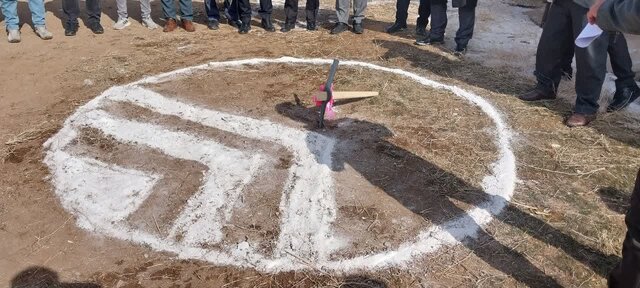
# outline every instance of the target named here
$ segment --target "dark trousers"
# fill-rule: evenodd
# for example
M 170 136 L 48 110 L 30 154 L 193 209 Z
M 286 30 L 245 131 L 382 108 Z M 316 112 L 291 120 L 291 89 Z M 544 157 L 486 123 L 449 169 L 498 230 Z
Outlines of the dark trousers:
M 251 20 L 251 8 L 249 0 L 232 0 L 230 10 L 229 8 L 230 13 L 233 18 L 233 14 L 231 14 L 233 8 L 239 16 L 240 20 L 244 23 L 249 23 Z M 271 16 L 273 8 L 271 0 L 260 0 L 260 8 L 258 12 L 263 19 L 272 17 Z
M 625 88 L 637 86 L 635 82 L 635 73 L 632 69 L 632 63 L 629 52 L 626 39 L 622 33 L 610 32 L 608 47 L 609 58 L 612 68 L 613 73 L 616 77 L 616 89 L 619 90 Z M 568 48 L 561 65 L 563 74 L 568 75 L 570 79 L 573 72 L 571 64 L 574 54 L 574 46 L 571 42 L 568 46 Z
M 219 21 L 220 17 L 220 13 L 218 8 L 217 5 L 216 0 L 205 0 L 205 12 L 209 21 Z
M 419 5 L 418 12 L 419 16 L 417 20 L 416 26 L 425 28 L 428 25 L 431 12 L 431 0 L 420 0 Z M 408 11 L 410 3 L 410 0 L 397 0 L 396 7 L 396 18 L 395 23 L 405 26 L 407 25 Z
M 613 288 L 640 287 L 640 170 L 636 179 L 635 189 L 632 193 L 630 206 L 625 219 L 628 230 L 623 243 L 622 258 L 621 262 L 610 273 L 608 281 L 609 287 Z
M 536 75 L 538 82 L 537 88 L 546 93 L 556 93 L 562 73 L 562 63 L 566 57 L 569 46 L 576 45 L 572 42 L 579 34 L 587 23 L 586 16 L 588 9 L 576 4 L 571 0 L 556 0 L 551 7 L 538 45 L 536 57 Z M 577 96 L 574 112 L 582 114 L 595 114 L 599 108 L 598 101 L 605 76 L 606 70 L 607 51 L 609 44 L 609 33 L 605 32 L 586 48 L 575 47 L 576 64 L 577 68 L 575 89 Z
M 458 47 L 462 48 L 466 48 L 469 42 L 472 38 L 475 24 L 475 9 L 477 4 L 477 0 L 467 0 L 467 4 L 462 7 L 459 7 L 459 21 L 460 25 L 456 33 L 455 41 Z M 431 39 L 437 41 L 443 41 L 446 28 L 448 22 L 446 13 L 447 9 L 447 0 L 431 0 Z
M 287 24 L 293 25 L 297 22 L 298 4 L 299 0 L 285 0 L 284 9 L 286 19 L 285 20 L 286 25 Z M 306 15 L 306 23 L 315 23 L 316 21 L 319 10 L 319 0 L 307 0 L 305 9 Z
M 74 25 L 78 24 L 79 10 L 79 0 L 63 0 L 62 5 L 63 11 L 67 19 L 66 22 L 69 25 Z M 86 0 L 86 9 L 88 17 L 88 24 L 96 23 L 100 23 L 101 9 L 101 5 L 100 0 Z

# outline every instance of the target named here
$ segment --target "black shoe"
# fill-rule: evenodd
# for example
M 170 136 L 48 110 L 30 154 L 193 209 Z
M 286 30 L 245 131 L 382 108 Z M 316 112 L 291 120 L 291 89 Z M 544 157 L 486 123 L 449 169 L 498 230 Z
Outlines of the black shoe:
M 65 36 L 75 36 L 78 30 L 79 24 L 77 23 L 70 23 L 72 24 L 67 24 L 65 28 Z
M 269 32 L 275 32 L 276 30 L 272 23 L 270 18 L 263 18 L 261 21 L 261 25 L 263 29 Z
M 89 24 L 89 26 L 90 30 L 95 34 L 102 34 L 104 33 L 104 29 L 99 22 L 95 22 L 91 24 Z
M 314 22 L 308 21 L 307 24 L 306 29 L 309 31 L 316 31 L 317 29 L 316 23 Z
M 415 34 L 416 32 L 416 36 L 423 37 L 427 37 L 428 35 L 426 29 L 426 27 L 418 26 L 416 28 Z
M 233 27 L 239 29 L 242 23 L 240 20 L 233 20 L 229 18 L 228 17 L 227 22 L 228 24 Z
M 394 24 L 386 28 L 385 31 L 386 33 L 391 34 L 399 32 L 405 30 L 407 27 L 407 25 L 405 24 L 394 23 Z
M 440 45 L 444 44 L 444 40 L 431 39 L 430 37 L 426 37 L 416 40 L 415 44 L 419 46 L 432 45 Z
M 281 27 L 280 31 L 284 33 L 288 32 L 294 29 L 295 28 L 295 24 L 283 24 L 285 25 Z
M 213 30 L 218 30 L 219 28 L 219 22 L 216 20 L 210 20 L 212 21 L 208 21 L 207 25 L 208 29 Z
M 364 29 L 362 23 L 355 23 L 354 21 L 353 26 L 353 32 L 357 34 L 362 34 L 364 33 Z
M 612 101 L 607 108 L 607 112 L 612 112 L 622 110 L 628 106 L 637 99 L 640 95 L 640 89 L 636 86 L 631 87 L 626 87 L 618 90 L 617 89 L 615 93 Z
M 458 57 L 461 57 L 465 55 L 467 51 L 466 47 L 458 45 L 454 51 L 454 55 Z
M 239 33 L 242 34 L 246 34 L 251 30 L 250 21 L 245 21 L 247 22 L 242 22 L 241 26 L 240 24 Z
M 339 21 L 331 31 L 330 34 L 338 34 L 344 32 L 348 30 L 348 25 L 344 23 L 340 22 Z

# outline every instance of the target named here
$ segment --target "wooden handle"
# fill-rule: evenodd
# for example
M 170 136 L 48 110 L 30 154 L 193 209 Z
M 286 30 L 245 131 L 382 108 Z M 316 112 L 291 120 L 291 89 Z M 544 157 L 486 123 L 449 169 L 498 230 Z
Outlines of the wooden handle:
M 332 91 L 333 99 L 338 100 L 343 99 L 366 98 L 371 97 L 375 97 L 379 95 L 379 92 L 375 91 L 346 91 L 342 92 L 338 91 Z M 327 97 L 327 92 L 320 91 L 315 94 L 317 101 L 326 101 L 328 96 Z

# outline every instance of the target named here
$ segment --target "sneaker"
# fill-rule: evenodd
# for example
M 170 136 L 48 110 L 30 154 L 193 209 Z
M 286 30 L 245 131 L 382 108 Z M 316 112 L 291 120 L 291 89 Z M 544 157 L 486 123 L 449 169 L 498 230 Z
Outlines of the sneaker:
M 344 32 L 348 30 L 348 25 L 344 23 L 340 22 L 339 21 L 331 31 L 330 34 L 338 34 Z
M 354 21 L 353 26 L 353 32 L 357 34 L 362 34 L 364 33 L 364 29 L 362 23 L 355 23 Z
M 461 46 L 457 46 L 455 50 L 454 51 L 454 55 L 458 57 L 461 57 L 465 55 L 467 51 L 466 47 Z
M 65 28 L 65 36 L 75 36 L 78 30 L 79 24 L 77 23 L 71 23 L 70 25 L 68 22 Z
M 607 108 L 607 112 L 613 112 L 621 110 L 627 107 L 637 99 L 640 95 L 640 89 L 636 86 L 631 86 L 633 87 L 628 87 L 617 89 L 615 93 L 612 101 Z
M 95 34 L 102 34 L 104 33 L 104 29 L 100 23 L 99 22 L 96 22 L 89 24 L 89 27 L 91 31 Z
M 444 44 L 444 40 L 438 40 L 432 39 L 429 37 L 426 37 L 416 40 L 415 44 L 419 46 L 432 45 L 440 45 Z
M 247 34 L 251 30 L 250 21 L 243 21 L 241 25 L 240 24 L 239 33 L 242 34 Z
M 209 22 L 208 20 L 207 26 L 209 30 L 218 30 L 219 28 L 219 22 L 216 20 L 210 20 Z
M 123 18 L 125 19 L 118 19 L 118 21 L 113 25 L 113 29 L 118 30 L 122 30 L 131 25 L 131 23 L 128 18 Z
M 18 29 L 7 29 L 7 38 L 9 43 L 18 43 L 21 41 L 21 37 L 20 32 Z
M 308 21 L 306 27 L 307 30 L 310 31 L 316 31 L 317 29 L 316 23 L 311 21 Z
M 160 26 L 156 23 L 153 21 L 151 17 L 143 17 L 142 20 L 142 25 L 146 27 L 151 30 L 160 28 Z
M 404 30 L 407 28 L 407 25 L 405 24 L 394 23 L 394 24 L 390 26 L 385 29 L 385 32 L 389 34 L 393 34 Z
M 45 26 L 36 26 L 35 28 L 35 32 L 41 39 L 45 40 L 49 40 L 53 38 L 53 34 L 45 28 L 47 27 Z

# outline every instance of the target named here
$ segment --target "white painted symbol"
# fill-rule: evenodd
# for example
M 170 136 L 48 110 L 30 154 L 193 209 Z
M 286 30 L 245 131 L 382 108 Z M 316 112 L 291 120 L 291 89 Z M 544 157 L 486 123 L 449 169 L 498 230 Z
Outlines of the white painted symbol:
M 205 260 L 216 264 L 250 267 L 267 272 L 299 270 L 312 268 L 344 272 L 362 269 L 370 270 L 407 264 L 415 258 L 435 251 L 444 245 L 454 245 L 466 237 L 474 237 L 478 228 L 489 223 L 494 215 L 501 212 L 513 194 L 516 178 L 515 159 L 510 147 L 511 132 L 497 110 L 483 98 L 457 87 L 441 84 L 409 72 L 356 61 L 343 61 L 340 65 L 357 66 L 401 75 L 427 86 L 448 90 L 481 108 L 494 122 L 499 158 L 492 166 L 492 174 L 485 177 L 482 188 L 491 197 L 465 214 L 441 225 L 428 228 L 391 251 L 370 253 L 346 259 L 334 259 L 330 255 L 345 244 L 331 232 L 336 215 L 335 191 L 329 166 L 335 140 L 313 132 L 302 131 L 272 122 L 219 112 L 165 97 L 141 86 L 167 81 L 178 76 L 204 70 L 247 65 L 276 64 L 330 65 L 332 60 L 282 57 L 275 59 L 253 59 L 210 63 L 145 78 L 130 84 L 111 88 L 82 107 L 66 120 L 62 129 L 44 144 L 47 149 L 45 160 L 52 174 L 52 182 L 64 208 L 76 216 L 80 227 L 108 236 L 146 245 L 156 250 L 175 253 L 179 258 Z M 107 103 L 124 102 L 151 110 L 157 113 L 177 117 L 244 137 L 277 143 L 287 148 L 294 156 L 294 163 L 289 169 L 280 204 L 280 230 L 274 251 L 268 255 L 258 252 L 254 244 L 246 241 L 229 246 L 220 246 L 225 236 L 222 229 L 232 215 L 232 208 L 267 156 L 231 148 L 209 139 L 153 124 L 133 121 L 112 115 L 104 109 Z M 200 190 L 189 199 L 167 235 L 162 236 L 134 228 L 126 220 L 153 192 L 155 186 L 164 175 L 130 169 L 92 159 L 84 158 L 69 151 L 69 147 L 82 127 L 95 128 L 119 141 L 155 149 L 170 157 L 198 162 L 207 167 Z M 208 248 L 204 244 L 218 244 L 217 248 Z

